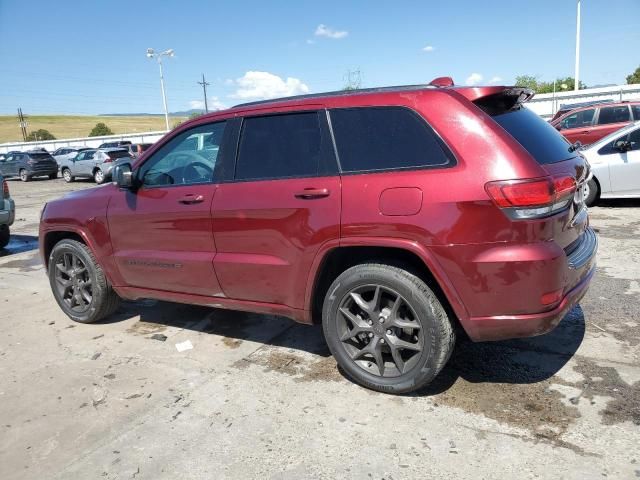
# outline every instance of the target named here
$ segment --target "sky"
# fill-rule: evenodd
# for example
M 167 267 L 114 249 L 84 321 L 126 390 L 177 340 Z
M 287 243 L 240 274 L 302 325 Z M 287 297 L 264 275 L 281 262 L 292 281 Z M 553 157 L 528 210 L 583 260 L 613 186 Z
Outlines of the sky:
M 352 82 L 359 78 L 362 87 L 425 83 L 439 76 L 452 76 L 456 84 L 513 84 L 516 75 L 531 74 L 545 80 L 574 75 L 576 0 L 509 1 L 505 0 L 407 1 L 284 1 L 226 1 L 184 0 L 180 1 L 116 0 L 0 0 L 0 114 L 14 114 L 19 106 L 25 114 L 54 114 L 159 113 L 163 111 L 157 62 L 145 56 L 147 48 L 175 50 L 175 56 L 163 60 L 169 110 L 173 112 L 203 107 L 202 74 L 207 77 L 210 110 L 253 100 L 344 88 L 350 71 Z M 640 0 L 582 0 L 581 80 L 589 86 L 625 83 L 625 77 L 640 65 Z

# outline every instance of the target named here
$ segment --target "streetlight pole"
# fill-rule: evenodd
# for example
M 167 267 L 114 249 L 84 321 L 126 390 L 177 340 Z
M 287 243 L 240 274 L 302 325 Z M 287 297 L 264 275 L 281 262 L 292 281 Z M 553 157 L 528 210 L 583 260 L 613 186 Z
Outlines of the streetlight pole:
M 577 6 L 576 41 L 575 64 L 575 78 L 574 76 L 575 83 L 574 90 L 577 91 L 579 90 L 579 79 L 580 57 L 580 37 L 581 15 L 581 0 L 577 0 Z
M 173 49 L 169 49 L 165 51 L 159 53 L 155 53 L 154 49 L 148 48 L 146 54 L 148 58 L 156 58 L 159 66 L 161 88 L 165 118 L 166 130 L 170 130 L 169 121 L 169 117 L 166 96 L 164 81 L 162 62 L 162 56 L 174 57 L 174 53 Z

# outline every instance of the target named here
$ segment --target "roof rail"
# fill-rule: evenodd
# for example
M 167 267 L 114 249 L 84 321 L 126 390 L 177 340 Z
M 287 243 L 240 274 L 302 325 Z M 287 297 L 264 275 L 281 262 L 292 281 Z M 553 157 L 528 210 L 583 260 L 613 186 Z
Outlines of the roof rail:
M 434 88 L 434 85 L 430 84 L 418 84 L 414 85 L 396 86 L 368 88 L 352 90 L 343 90 L 293 96 L 243 103 L 236 105 L 232 108 L 246 107 L 267 104 L 290 101 L 339 96 L 344 96 L 359 95 L 381 93 L 420 90 Z

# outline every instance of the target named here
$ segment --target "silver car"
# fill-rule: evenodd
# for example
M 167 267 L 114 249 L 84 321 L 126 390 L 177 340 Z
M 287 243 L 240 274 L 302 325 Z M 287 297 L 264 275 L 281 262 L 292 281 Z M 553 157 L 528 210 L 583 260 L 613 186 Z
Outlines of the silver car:
M 0 186 L 1 190 L 0 195 L 0 249 L 4 248 L 9 243 L 10 237 L 10 227 L 13 223 L 15 218 L 15 204 L 10 196 L 8 184 L 4 178 L 0 174 Z
M 51 154 L 59 165 L 60 165 L 62 161 L 68 160 L 75 157 L 79 152 L 90 149 L 90 147 L 60 147 Z
M 59 165 L 61 173 L 66 182 L 72 182 L 77 178 L 93 178 L 97 184 L 101 184 L 111 177 L 111 171 L 117 160 L 125 157 L 132 158 L 126 149 L 120 148 L 107 148 L 103 149 L 90 149 L 79 152 L 75 157 L 61 161 Z

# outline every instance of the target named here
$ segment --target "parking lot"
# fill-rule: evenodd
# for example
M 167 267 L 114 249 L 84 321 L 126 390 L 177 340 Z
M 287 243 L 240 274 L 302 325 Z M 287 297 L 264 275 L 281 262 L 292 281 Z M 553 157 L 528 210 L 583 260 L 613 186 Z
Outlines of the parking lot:
M 640 201 L 606 201 L 591 210 L 591 223 L 599 232 L 598 272 L 586 297 L 551 334 L 531 339 L 479 344 L 460 339 L 449 365 L 429 389 L 410 396 L 392 396 L 369 391 L 351 383 L 339 372 L 323 341 L 321 330 L 280 318 L 151 301 L 128 303 L 105 322 L 89 325 L 73 324 L 55 304 L 37 250 L 38 217 L 44 202 L 73 189 L 96 188 L 92 182 L 65 183 L 62 179 L 8 182 L 17 206 L 12 242 L 0 261 L 0 478 L 376 478 L 640 478 Z M 188 340 L 194 348 L 179 352 L 175 345 Z

